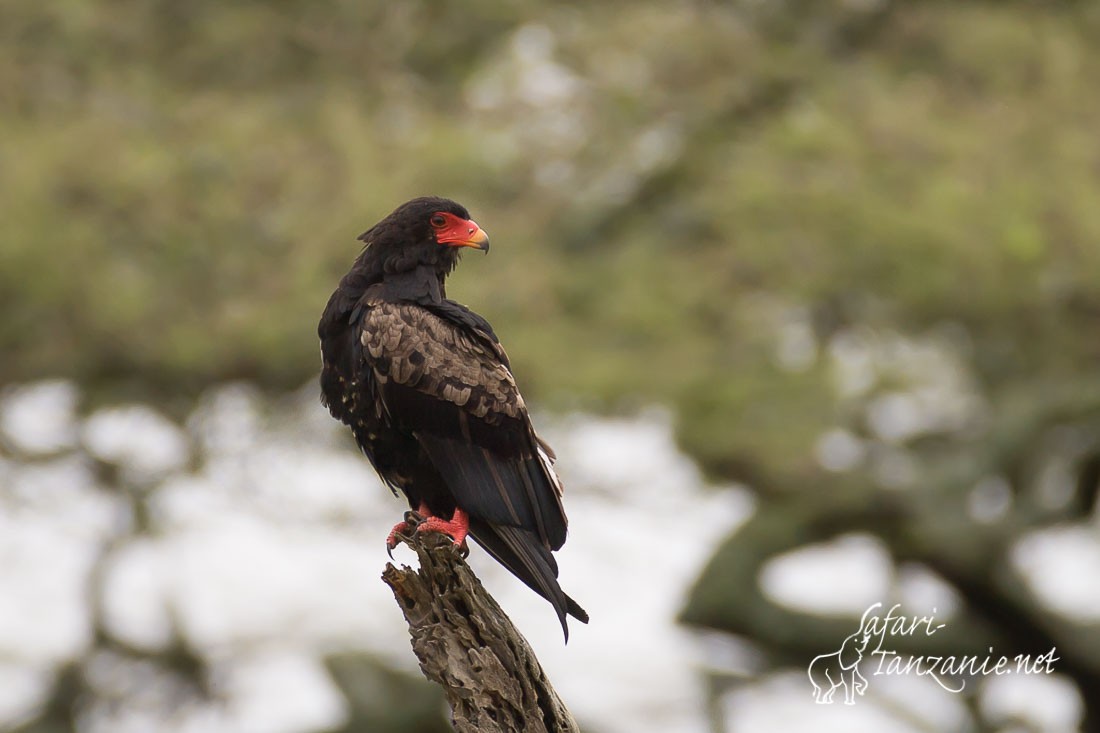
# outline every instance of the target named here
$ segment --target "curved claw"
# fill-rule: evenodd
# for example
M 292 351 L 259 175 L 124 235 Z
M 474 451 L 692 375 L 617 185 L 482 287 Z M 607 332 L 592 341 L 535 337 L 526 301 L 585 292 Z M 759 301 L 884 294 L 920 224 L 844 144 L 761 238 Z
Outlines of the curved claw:
M 411 511 L 406 513 L 403 521 L 394 525 L 386 539 L 387 555 L 393 560 L 392 552 L 396 547 L 400 538 L 409 539 L 409 530 L 414 531 L 423 520 L 419 518 L 420 517 Z

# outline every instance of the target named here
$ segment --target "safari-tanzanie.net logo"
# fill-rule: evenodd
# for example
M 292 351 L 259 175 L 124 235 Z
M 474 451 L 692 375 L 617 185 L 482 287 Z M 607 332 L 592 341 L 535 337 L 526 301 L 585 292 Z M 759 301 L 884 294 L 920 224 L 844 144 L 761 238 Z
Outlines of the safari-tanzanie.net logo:
M 891 648 L 891 639 L 922 634 L 931 636 L 947 625 L 937 622 L 933 615 L 908 618 L 897 613 L 901 604 L 895 604 L 882 617 L 876 613 L 884 604 L 875 602 L 863 615 L 857 630 L 843 641 L 837 651 L 815 657 L 807 669 L 816 703 L 831 704 L 838 689 L 843 689 L 844 703 L 853 705 L 857 695 L 864 695 L 869 685 L 868 677 L 909 675 L 929 677 L 948 692 L 961 693 L 969 678 L 1008 674 L 1051 674 L 1058 659 L 1055 647 L 1040 655 L 1020 654 L 1009 656 L 996 654 L 991 646 L 987 655 L 904 655 Z

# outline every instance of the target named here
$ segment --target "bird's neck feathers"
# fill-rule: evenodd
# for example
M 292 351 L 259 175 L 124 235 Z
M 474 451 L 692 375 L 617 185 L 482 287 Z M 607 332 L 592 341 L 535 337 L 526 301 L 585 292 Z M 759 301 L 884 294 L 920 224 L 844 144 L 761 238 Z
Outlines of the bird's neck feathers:
M 386 292 L 391 298 L 427 304 L 438 304 L 446 297 L 445 290 L 445 276 L 427 265 L 420 265 L 414 269 L 385 274 L 382 280 Z
M 356 285 L 363 290 L 375 284 L 382 284 L 389 295 L 395 299 L 437 303 L 445 298 L 445 279 L 458 262 L 458 253 L 449 248 L 433 244 L 430 248 L 410 247 L 396 248 L 368 244 L 344 280 L 354 280 Z

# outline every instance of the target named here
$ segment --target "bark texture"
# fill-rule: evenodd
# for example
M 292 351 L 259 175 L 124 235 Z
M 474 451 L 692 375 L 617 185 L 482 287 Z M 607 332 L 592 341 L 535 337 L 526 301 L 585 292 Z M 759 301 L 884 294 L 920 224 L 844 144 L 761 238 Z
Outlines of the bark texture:
M 458 733 L 528 731 L 534 733 L 560 733 L 580 731 L 575 721 L 553 688 L 529 645 L 477 578 L 448 538 L 428 533 L 405 541 L 418 554 L 420 570 L 388 564 L 382 578 L 391 587 L 409 626 L 412 646 L 425 676 L 441 686 L 451 708 L 453 726 Z

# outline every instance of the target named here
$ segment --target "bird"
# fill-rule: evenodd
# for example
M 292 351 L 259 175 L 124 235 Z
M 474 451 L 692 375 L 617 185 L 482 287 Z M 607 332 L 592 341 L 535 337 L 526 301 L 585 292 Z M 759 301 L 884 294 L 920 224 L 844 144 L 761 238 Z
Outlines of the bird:
M 321 398 L 333 417 L 349 426 L 356 442 L 393 494 L 404 493 L 412 510 L 387 536 L 387 550 L 395 548 L 398 536 L 414 532 L 439 532 L 450 536 L 457 547 L 465 549 L 467 535 L 518 578 L 552 604 L 568 642 L 567 615 L 588 624 L 588 613 L 561 589 L 554 554 L 565 542 L 568 522 L 562 503 L 562 484 L 554 469 L 555 453 L 536 433 L 506 354 L 490 324 L 482 316 L 446 296 L 445 281 L 467 249 L 489 252 L 489 236 L 471 219 L 468 210 L 451 199 L 431 196 L 407 201 L 357 238 L 365 246 L 330 298 L 317 325 L 322 357 Z

